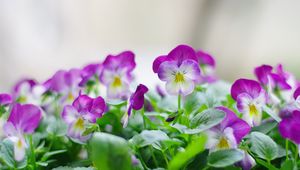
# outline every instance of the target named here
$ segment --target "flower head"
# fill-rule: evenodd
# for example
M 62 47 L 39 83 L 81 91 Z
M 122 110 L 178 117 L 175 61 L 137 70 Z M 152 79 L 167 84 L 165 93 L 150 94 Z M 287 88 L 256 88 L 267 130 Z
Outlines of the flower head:
M 104 100 L 102 97 L 98 97 L 94 99 L 86 95 L 80 95 L 80 96 L 76 98 L 72 105 L 68 105 L 64 107 L 64 109 L 62 113 L 62 117 L 64 121 L 68 124 L 68 136 L 72 138 L 73 139 L 83 142 L 90 138 L 91 135 L 83 136 L 83 133 L 88 125 L 91 123 L 96 123 L 96 119 L 101 117 L 106 108 L 106 105 Z
M 243 137 L 247 135 L 250 131 L 250 126 L 243 120 L 237 117 L 235 113 L 227 108 L 225 107 L 219 107 L 216 109 L 218 109 L 225 112 L 227 114 L 226 115 L 222 122 L 218 125 L 212 128 L 208 131 L 209 136 L 209 140 L 207 143 L 207 148 L 214 150 L 221 149 L 237 148 L 238 145 L 241 141 Z
M 11 95 L 4 93 L 2 94 L 0 94 L 0 108 L 2 106 L 6 106 L 12 103 L 12 99 Z
M 129 84 L 132 80 L 133 79 L 132 72 L 136 65 L 134 58 L 136 56 L 130 51 L 126 51 L 116 55 L 111 55 L 107 56 L 107 57 L 103 63 L 103 69 L 101 74 L 100 75 L 100 80 L 107 88 L 107 97 L 112 99 L 125 98 L 127 99 L 129 92 Z
M 144 105 L 144 95 L 148 92 L 148 88 L 145 85 L 141 84 L 136 88 L 136 90 L 130 97 L 128 102 L 128 106 L 127 113 L 126 112 L 122 120 L 123 122 L 123 126 L 126 127 L 128 122 L 128 119 L 131 114 L 132 109 L 137 110 L 141 110 Z
M 81 75 L 82 79 L 80 83 L 79 84 L 80 86 L 84 86 L 89 80 L 93 79 L 93 77 L 99 77 L 102 69 L 102 65 L 100 64 L 94 63 L 96 64 L 90 64 L 85 66 L 81 71 Z
M 25 154 L 25 150 L 28 146 L 25 140 L 24 135 L 25 134 L 32 134 L 34 131 L 38 126 L 40 122 L 42 117 L 41 110 L 36 106 L 29 104 L 22 105 L 20 104 L 15 104 L 12 109 L 7 122 L 4 126 L 4 131 L 9 140 L 13 143 L 14 147 L 14 156 L 17 161 L 21 161 L 24 158 Z
M 258 82 L 257 82 L 253 80 L 245 79 L 237 79 L 239 80 L 235 81 L 231 88 L 231 95 L 233 99 L 237 101 L 237 107 L 240 112 L 243 113 L 243 119 L 251 126 L 255 126 L 260 124 L 262 117 L 262 107 L 266 102 L 266 96 L 265 92 Z
M 196 53 L 198 60 L 198 62 L 200 66 L 202 74 L 201 77 L 201 82 L 205 82 L 212 83 L 216 81 L 217 79 L 215 75 L 214 74 L 215 65 L 215 61 L 213 57 L 209 54 L 201 50 L 197 51 Z
M 288 139 L 292 140 L 294 142 L 299 145 L 300 143 L 300 111 L 296 110 L 294 111 L 293 111 L 292 115 L 289 116 L 282 119 L 282 120 L 279 124 L 278 129 L 279 127 L 279 131 L 282 137 Z
M 166 56 L 161 56 L 156 59 L 153 64 L 153 71 L 158 74 L 158 76 L 161 80 L 166 82 L 166 88 L 167 92 L 173 95 L 177 95 L 181 94 L 185 96 L 191 93 L 194 89 L 195 83 L 200 77 L 200 70 L 197 59 L 195 51 L 191 47 L 184 45 L 179 45 L 174 49 Z

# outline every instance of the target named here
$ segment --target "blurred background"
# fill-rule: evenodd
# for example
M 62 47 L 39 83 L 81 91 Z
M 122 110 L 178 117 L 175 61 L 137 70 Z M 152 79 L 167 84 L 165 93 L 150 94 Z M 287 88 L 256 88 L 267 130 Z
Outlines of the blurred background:
M 135 52 L 138 65 L 135 71 L 139 82 L 152 85 L 159 81 L 156 75 L 152 73 L 152 62 L 156 56 L 167 53 L 178 44 L 188 44 L 197 49 L 201 49 L 212 54 L 216 58 L 218 76 L 228 81 L 232 81 L 240 77 L 253 77 L 252 73 L 255 66 L 265 63 L 272 64 L 283 63 L 286 69 L 295 73 L 299 78 L 300 72 L 300 1 L 294 0 L 183 0 L 102 0 L 0 0 L 0 92 L 8 91 L 13 84 L 21 77 L 33 77 L 40 81 L 45 80 L 59 69 L 68 69 L 72 67 L 80 67 L 86 64 L 103 60 L 107 54 L 116 54 L 124 50 L 131 50 Z

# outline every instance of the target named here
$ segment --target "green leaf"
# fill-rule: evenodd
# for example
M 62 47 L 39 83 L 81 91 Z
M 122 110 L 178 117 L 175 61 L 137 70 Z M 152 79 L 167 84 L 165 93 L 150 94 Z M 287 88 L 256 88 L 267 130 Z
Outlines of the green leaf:
M 74 167 L 76 168 L 69 167 L 63 166 L 65 167 L 58 167 L 51 170 L 96 170 L 94 168 L 90 167 Z
M 262 160 L 258 159 L 256 159 L 256 162 L 261 165 L 269 169 L 270 170 L 278 170 L 278 168 L 277 168 L 271 164 L 268 163 Z
M 83 133 L 83 134 L 81 135 L 86 136 L 98 130 L 99 128 L 97 124 L 91 124 L 90 126 L 86 128 L 86 129 Z
M 293 170 L 294 168 L 293 161 L 291 160 L 286 160 L 282 165 L 280 169 L 281 170 Z
M 134 145 L 139 148 L 154 144 L 155 143 L 162 141 L 167 140 L 169 139 L 168 135 L 164 132 L 159 130 L 144 130 L 139 134 L 134 136 L 130 141 L 130 143 Z
M 120 170 L 120 167 L 122 167 L 122 170 L 130 170 L 131 168 L 131 158 L 130 149 L 126 140 L 120 137 L 116 136 L 110 134 L 97 132 L 93 134 L 93 137 L 89 140 L 88 145 L 89 157 L 92 159 L 93 163 L 97 169 L 106 170 Z
M 41 159 L 43 161 L 47 160 L 48 158 L 54 155 L 60 154 L 68 151 L 66 150 L 55 150 L 57 151 L 53 151 L 45 153 Z
M 185 134 L 196 134 L 208 129 L 218 124 L 224 119 L 225 115 L 225 114 L 223 111 L 214 109 L 208 109 L 198 114 L 191 119 L 190 126 L 192 128 L 183 129 Z
M 20 168 L 18 169 L 24 168 L 27 164 L 27 159 L 26 155 L 25 157 L 22 161 L 18 162 L 14 159 L 14 147 L 12 142 L 8 139 L 4 139 L 1 143 L 0 148 L 0 156 L 5 164 L 9 167 L 12 168 Z
M 207 140 L 207 136 L 203 134 L 199 135 L 201 136 L 196 136 L 192 141 L 185 149 L 184 151 L 180 152 L 178 152 L 169 164 L 168 170 L 169 169 L 179 169 L 184 166 L 187 162 L 198 154 L 205 150 L 205 145 Z
M 279 123 L 272 121 L 274 122 L 267 122 L 262 124 L 258 126 L 253 127 L 251 130 L 252 131 L 254 131 L 252 132 L 256 131 L 266 134 L 276 127 L 278 124 Z
M 210 153 L 208 157 L 208 165 L 214 167 L 218 168 L 222 167 L 226 167 L 230 165 L 232 165 L 237 162 L 242 160 L 243 159 L 243 155 L 242 151 L 240 151 L 236 149 L 223 149 L 225 150 L 220 150 Z
M 67 125 L 63 122 L 62 121 L 55 118 L 50 118 L 49 123 L 48 121 L 48 126 L 46 130 L 49 134 L 60 137 L 61 136 L 65 136 L 65 135 L 67 131 Z
M 275 159 L 278 155 L 278 148 L 276 143 L 268 136 L 262 133 L 258 132 L 252 132 L 250 136 L 251 146 L 250 150 L 258 156 L 258 157 L 269 161 Z

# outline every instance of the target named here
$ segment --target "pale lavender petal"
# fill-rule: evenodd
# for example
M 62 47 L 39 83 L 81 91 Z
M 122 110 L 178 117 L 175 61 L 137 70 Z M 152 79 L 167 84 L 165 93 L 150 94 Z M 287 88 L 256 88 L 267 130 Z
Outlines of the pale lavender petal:
M 131 72 L 135 67 L 136 66 L 135 59 L 134 60 L 135 56 L 134 53 L 130 51 L 125 51 L 117 55 L 111 55 L 107 56 L 107 57 L 103 63 L 104 70 L 105 69 L 113 70 L 122 69 L 126 69 L 127 72 Z
M 62 118 L 67 124 L 71 124 L 72 123 L 76 120 L 79 115 L 79 114 L 76 109 L 72 106 L 70 105 L 68 105 L 64 107 L 62 114 Z
M 0 106 L 4 106 L 3 105 L 5 106 L 8 105 L 12 103 L 12 99 L 11 95 L 3 93 L 4 94 L 0 94 Z
M 13 89 L 14 91 L 14 92 L 18 93 L 20 89 L 20 87 L 24 84 L 28 84 L 30 88 L 31 87 L 32 87 L 36 85 L 37 83 L 35 80 L 31 79 L 23 79 L 18 82 L 16 84 Z
M 269 83 L 268 78 L 268 77 L 272 71 L 273 69 L 273 67 L 269 65 L 262 65 L 260 66 L 255 68 L 254 72 L 258 80 L 261 84 L 266 85 Z
M 244 170 L 251 170 L 256 164 L 255 160 L 254 159 L 251 155 L 246 152 L 248 151 L 243 151 L 244 155 L 242 160 L 239 162 L 235 164 L 240 167 Z
M 248 105 L 252 103 L 253 99 L 251 96 L 246 93 L 241 93 L 243 94 L 239 94 L 237 98 L 237 107 L 239 111 L 244 113 L 248 108 Z
M 166 61 L 171 61 L 172 59 L 164 55 L 162 56 L 160 56 L 155 59 L 153 63 L 152 68 L 154 73 L 157 73 L 159 69 L 159 67 L 161 64 L 162 63 Z
M 176 63 L 175 61 L 166 61 L 162 63 L 159 67 L 158 72 L 158 78 L 159 76 L 160 80 L 165 81 L 170 81 L 174 79 L 176 73 L 179 69 L 179 68 Z
M 247 93 L 249 95 L 253 98 L 255 98 L 259 96 L 262 90 L 262 88 L 258 82 L 253 80 L 245 79 L 239 79 L 235 81 L 231 88 L 231 95 L 233 98 L 233 99 L 237 100 L 237 96 L 242 93 Z
M 200 78 L 200 69 L 198 64 L 193 60 L 188 59 L 183 61 L 179 68 L 179 71 L 184 74 L 185 77 L 187 77 L 192 80 L 196 80 Z
M 16 128 L 13 124 L 14 123 L 7 121 L 9 122 L 6 122 L 3 126 L 3 130 L 5 134 L 5 135 L 9 137 L 10 136 L 17 136 L 18 134 L 18 132 Z
M 186 77 L 184 82 L 180 82 L 178 83 L 173 80 L 167 82 L 166 85 L 166 89 L 169 94 L 174 95 L 183 94 L 181 95 L 185 96 L 193 92 L 194 88 L 194 86 L 195 86 L 193 81 L 187 78 Z
M 76 127 L 76 122 L 75 122 L 71 124 L 68 129 L 67 134 L 70 138 L 77 142 L 81 142 L 83 143 L 87 141 L 91 136 L 91 134 L 84 136 L 83 137 L 83 133 L 85 129 Z

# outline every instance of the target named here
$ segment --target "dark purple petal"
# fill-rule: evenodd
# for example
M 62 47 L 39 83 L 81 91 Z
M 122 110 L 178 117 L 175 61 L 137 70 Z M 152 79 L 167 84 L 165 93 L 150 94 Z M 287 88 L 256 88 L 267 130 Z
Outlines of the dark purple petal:
M 255 98 L 259 96 L 262 90 L 262 88 L 258 82 L 253 80 L 245 79 L 239 79 L 235 81 L 231 88 L 231 95 L 233 98 L 233 99 L 237 100 L 237 96 L 242 93 L 247 93 L 249 95 L 253 98 Z
M 286 79 L 280 75 L 278 74 L 272 73 L 270 74 L 272 78 L 272 79 L 277 86 L 281 89 L 286 90 L 288 90 L 292 88 L 288 83 Z
M 296 110 L 297 111 L 294 111 L 290 117 L 287 117 L 283 119 L 282 120 L 279 124 L 278 128 L 280 133 L 283 138 L 286 138 L 291 140 L 298 144 L 300 144 L 300 111 Z
M 100 64 L 90 64 L 86 66 L 81 70 L 81 74 L 82 80 L 79 84 L 80 86 L 84 86 L 93 76 L 98 76 L 96 77 L 100 76 L 101 71 L 102 67 L 102 65 Z
M 84 114 L 90 111 L 92 107 L 93 101 L 93 99 L 86 95 L 81 95 L 77 98 L 76 98 L 72 105 L 73 105 L 74 109 L 75 107 L 76 109 L 80 114 Z
M 139 84 L 135 92 L 130 96 L 130 104 L 132 108 L 136 110 L 140 110 L 143 107 L 144 103 L 144 94 L 148 92 L 148 88 L 145 85 L 141 84 Z
M 11 95 L 3 93 L 4 94 L 0 94 L 0 106 L 3 105 L 5 106 L 11 104 L 12 103 L 12 99 Z
M 106 108 L 106 105 L 104 99 L 102 97 L 98 97 L 94 99 L 93 100 L 92 106 L 88 114 L 89 118 L 90 116 L 89 120 L 90 122 L 95 123 L 97 118 L 101 117 Z
M 268 78 L 268 77 L 272 71 L 273 69 L 273 67 L 269 65 L 262 65 L 260 66 L 255 68 L 254 73 L 256 76 L 258 80 L 261 84 L 266 85 L 269 83 Z
M 196 54 L 198 59 L 198 63 L 201 65 L 208 65 L 214 67 L 215 67 L 215 61 L 213 57 L 209 54 L 201 50 L 197 51 Z
M 33 133 L 34 131 L 38 126 L 42 117 L 41 110 L 36 106 L 30 104 L 20 105 L 22 104 L 17 104 L 13 106 L 11 113 L 8 119 L 8 121 L 12 123 L 16 128 L 26 133 Z
M 296 100 L 300 94 L 300 87 L 298 87 L 295 91 L 293 95 L 294 99 Z
M 218 107 L 217 109 L 224 111 L 226 114 L 226 116 L 223 121 L 222 121 L 220 125 L 223 130 L 228 127 L 230 127 L 233 129 L 233 133 L 235 137 L 237 143 L 241 143 L 240 142 L 244 136 L 245 136 L 250 132 L 251 128 L 245 121 L 237 117 L 235 113 L 227 108 L 225 107 Z
M 176 61 L 177 65 L 180 66 L 183 61 L 187 59 L 190 59 L 196 61 L 194 62 L 198 62 L 198 60 L 196 54 L 196 53 L 192 47 L 185 45 L 180 45 L 175 48 L 168 54 L 168 58 L 172 59 L 172 60 Z
M 152 68 L 154 73 L 157 73 L 159 68 L 160 64 L 166 61 L 171 61 L 171 58 L 168 57 L 164 55 L 165 56 L 160 56 L 155 59 L 153 63 Z
M 135 56 L 134 53 L 130 51 L 125 51 L 117 55 L 108 55 L 103 64 L 104 69 L 114 70 L 121 69 L 126 69 L 127 72 L 131 72 L 135 67 L 136 66 L 135 59 L 134 60 Z

